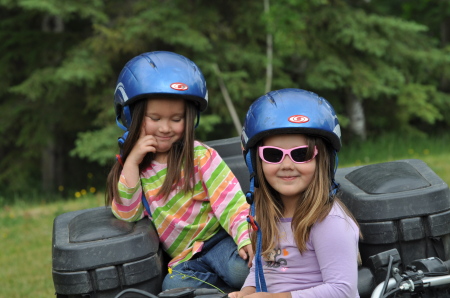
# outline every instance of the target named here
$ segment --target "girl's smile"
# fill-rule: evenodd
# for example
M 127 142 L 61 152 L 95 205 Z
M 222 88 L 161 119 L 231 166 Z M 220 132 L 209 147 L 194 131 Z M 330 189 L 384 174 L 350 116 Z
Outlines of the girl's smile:
M 280 176 L 281 179 L 289 181 L 289 180 L 293 180 L 297 177 L 299 176 Z

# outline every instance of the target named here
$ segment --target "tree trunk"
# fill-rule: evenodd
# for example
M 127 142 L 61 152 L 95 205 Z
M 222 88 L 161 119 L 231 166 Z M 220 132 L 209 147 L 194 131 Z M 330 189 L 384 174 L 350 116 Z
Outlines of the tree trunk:
M 441 47 L 444 48 L 446 47 L 450 39 L 450 17 L 446 17 L 441 23 Z M 450 91 L 450 87 L 449 80 L 443 77 L 442 78 L 440 84 L 440 90 L 445 91 L 443 92 L 448 92 Z
M 446 17 L 448 18 L 444 18 L 444 19 L 441 23 L 441 43 L 441 47 L 443 48 L 447 45 L 450 38 L 450 17 Z
M 43 32 L 49 32 L 60 33 L 64 31 L 64 23 L 61 17 L 59 16 L 50 15 L 46 15 L 42 21 L 41 27 Z
M 351 92 L 348 92 L 346 99 L 346 108 L 347 114 L 350 120 L 350 126 L 349 124 L 350 131 L 364 141 L 366 138 L 366 128 L 364 110 L 361 100 L 355 95 Z
M 268 33 L 267 32 L 266 41 L 266 54 L 267 58 L 266 75 L 265 93 L 267 93 L 271 90 L 272 86 L 273 70 L 273 63 L 272 65 L 273 57 L 273 38 L 272 34 Z M 270 10 L 270 5 L 269 0 L 264 0 L 264 11 L 266 15 L 268 15 Z
M 46 146 L 42 149 L 41 158 L 41 166 L 42 188 L 43 192 L 55 192 L 59 183 L 60 186 L 64 178 L 63 161 L 61 150 L 61 144 L 57 144 L 55 135 L 56 131 L 51 123 L 49 126 Z M 50 15 L 46 15 L 41 22 L 41 30 L 44 32 L 52 32 L 56 34 L 64 32 L 64 22 L 60 16 Z M 51 59 L 56 60 L 54 55 Z M 60 55 L 56 55 L 57 58 Z
M 49 137 L 46 147 L 42 149 L 41 167 L 42 183 L 42 190 L 45 192 L 55 192 L 55 180 L 56 174 L 55 167 L 56 163 L 55 144 L 53 138 Z
M 224 82 L 218 65 L 217 64 L 213 64 L 213 68 L 216 75 L 217 75 L 219 86 L 220 88 L 225 101 L 231 117 L 235 126 L 237 133 L 237 135 L 240 135 L 242 127 L 241 123 L 230 96 L 228 92 L 228 90 Z

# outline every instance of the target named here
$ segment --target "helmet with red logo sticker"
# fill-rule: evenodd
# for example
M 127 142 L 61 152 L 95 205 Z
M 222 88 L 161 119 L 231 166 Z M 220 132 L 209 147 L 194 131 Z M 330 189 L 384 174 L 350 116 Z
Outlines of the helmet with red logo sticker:
M 270 92 L 257 99 L 250 107 L 247 113 L 241 136 L 242 144 L 245 151 L 254 146 L 260 140 L 265 137 L 273 134 L 290 133 L 295 133 L 310 134 L 320 136 L 326 139 L 337 152 L 341 147 L 341 135 L 339 122 L 336 114 L 333 108 L 329 102 L 315 93 L 299 89 L 288 88 Z
M 251 180 L 251 193 L 253 186 L 257 186 L 257 182 L 252 178 L 256 175 L 254 172 L 254 164 L 256 156 L 256 144 L 265 137 L 276 134 L 286 134 L 295 133 L 319 136 L 328 141 L 335 156 L 337 151 L 341 149 L 341 135 L 339 122 L 336 114 L 333 108 L 329 102 L 315 93 L 299 89 L 289 88 L 269 92 L 256 100 L 250 107 L 247 113 L 242 131 L 241 138 L 244 156 L 248 168 L 249 168 Z M 332 161 L 332 178 L 334 180 L 334 171 L 335 161 Z
M 132 120 L 132 113 L 130 112 L 129 105 L 141 99 L 160 97 L 169 98 L 183 98 L 194 102 L 198 108 L 199 112 L 204 111 L 208 104 L 208 94 L 205 80 L 201 71 L 195 63 L 183 56 L 172 52 L 162 51 L 157 51 L 140 54 L 126 63 L 118 78 L 114 95 L 114 104 L 116 115 L 117 124 L 126 131 L 129 127 Z

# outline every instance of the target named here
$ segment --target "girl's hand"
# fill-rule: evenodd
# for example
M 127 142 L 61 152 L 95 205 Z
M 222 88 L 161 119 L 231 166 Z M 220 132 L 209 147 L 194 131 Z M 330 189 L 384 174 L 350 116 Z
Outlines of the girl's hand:
M 139 165 L 142 161 L 147 153 L 151 152 L 155 153 L 156 152 L 157 142 L 156 138 L 152 135 L 146 135 L 146 133 L 144 127 L 142 127 L 141 130 L 140 136 L 127 158 L 126 162 L 130 162 L 134 165 Z
M 146 135 L 144 127 L 141 130 L 140 136 L 138 140 L 127 157 L 124 164 L 122 171 L 122 175 L 124 175 L 126 180 L 126 185 L 129 187 L 134 187 L 139 181 L 139 165 L 142 161 L 147 153 L 152 152 L 156 152 L 157 141 L 153 135 Z
M 248 260 L 248 267 L 252 267 L 252 261 L 254 257 L 253 249 L 251 244 L 250 244 L 241 248 L 238 252 L 241 258 L 245 260 L 249 259 Z
M 245 296 L 250 294 L 255 293 L 256 290 L 255 287 L 244 287 L 246 288 L 242 288 L 241 291 L 238 291 L 230 293 L 228 295 L 229 298 L 241 298 Z
M 231 298 L 239 298 L 243 296 L 239 296 L 240 291 L 239 293 L 239 291 L 235 292 L 232 292 L 228 294 L 228 297 Z

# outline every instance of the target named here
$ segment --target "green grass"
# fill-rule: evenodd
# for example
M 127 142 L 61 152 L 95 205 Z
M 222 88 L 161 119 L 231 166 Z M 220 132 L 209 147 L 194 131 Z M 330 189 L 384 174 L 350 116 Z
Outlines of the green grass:
M 0 290 L 0 297 L 55 297 L 52 278 L 52 239 L 53 221 L 56 216 L 67 212 L 96 207 L 103 205 L 103 196 L 99 194 L 87 196 L 74 200 L 30 206 L 22 202 L 10 207 L 4 205 L 0 211 L 0 224 L 1 228 L 0 237 L 0 279 L 1 283 Z
M 55 297 L 52 278 L 52 255 L 51 257 L 53 221 L 55 217 L 66 212 L 103 206 L 103 194 L 87 195 L 80 198 L 67 201 L 47 202 L 38 199 L 32 200 L 15 198 L 13 204 L 6 206 L 4 201 L 0 203 L 0 269 L 0 297 Z M 345 145 L 339 155 L 340 162 L 339 167 L 348 167 L 404 159 L 421 159 L 450 186 L 450 158 L 448 147 L 450 143 L 450 136 L 428 140 L 388 136 L 374 141 L 368 141 L 363 144 Z
M 388 135 L 374 140 L 369 140 L 360 144 L 344 145 L 339 155 L 339 168 L 363 165 L 406 159 L 419 159 L 423 161 L 439 176 L 450 186 L 450 135 L 432 138 L 416 138 L 405 136 Z

